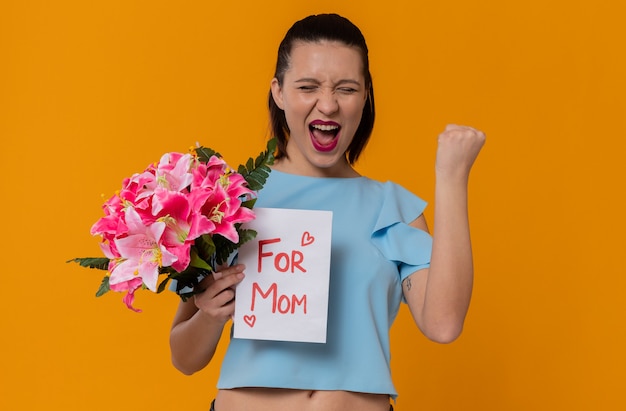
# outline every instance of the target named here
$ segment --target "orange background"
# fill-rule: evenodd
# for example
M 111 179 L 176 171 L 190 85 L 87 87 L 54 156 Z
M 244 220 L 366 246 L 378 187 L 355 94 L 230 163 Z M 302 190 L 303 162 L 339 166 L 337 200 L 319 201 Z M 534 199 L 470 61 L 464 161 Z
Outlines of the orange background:
M 380 180 L 393 179 L 432 202 L 435 137 L 447 122 L 463 123 L 484 129 L 489 138 L 472 174 L 470 207 L 476 270 L 475 294 L 463 336 L 452 345 L 435 345 L 421 336 L 412 324 L 405 306 L 392 332 L 394 376 L 400 393 L 397 410 L 613 410 L 626 408 L 623 390 L 626 366 L 624 238 L 624 196 L 626 113 L 625 3 L 605 0 L 421 1 L 212 2 L 208 1 L 46 1 L 6 0 L 0 4 L 0 111 L 2 210 L 0 297 L 2 341 L 0 401 L 1 410 L 171 410 L 175 409 L 206 410 L 213 395 L 219 360 L 191 378 L 180 374 L 169 364 L 168 331 L 178 298 L 170 293 L 138 295 L 142 315 L 127 311 L 116 294 L 93 298 L 102 274 L 64 263 L 74 256 L 100 256 L 97 241 L 89 235 L 89 228 L 101 215 L 102 193 L 108 198 L 124 179 L 169 151 L 183 151 L 196 142 L 217 148 L 233 166 L 262 150 L 267 132 L 265 101 L 278 43 L 293 21 L 311 13 L 333 11 L 345 14 L 361 27 L 369 42 L 379 115 L 373 139 L 357 169 Z

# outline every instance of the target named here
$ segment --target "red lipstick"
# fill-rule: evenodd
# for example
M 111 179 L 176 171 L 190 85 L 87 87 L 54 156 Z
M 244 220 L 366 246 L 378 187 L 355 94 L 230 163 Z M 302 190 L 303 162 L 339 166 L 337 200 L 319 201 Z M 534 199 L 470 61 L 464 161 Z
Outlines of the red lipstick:
M 314 120 L 309 124 L 310 135 L 313 147 L 318 151 L 323 152 L 328 152 L 335 149 L 339 140 L 340 125 L 333 121 Z

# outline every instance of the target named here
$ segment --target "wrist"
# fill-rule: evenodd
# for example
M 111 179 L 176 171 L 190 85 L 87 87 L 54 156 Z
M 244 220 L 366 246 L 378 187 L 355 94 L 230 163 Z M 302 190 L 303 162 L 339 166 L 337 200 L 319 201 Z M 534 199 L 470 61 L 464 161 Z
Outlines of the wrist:
M 437 185 L 442 185 L 454 187 L 465 187 L 468 185 L 469 177 L 469 173 L 463 172 L 437 171 L 435 175 L 435 181 Z
M 201 323 L 203 327 L 206 327 L 218 329 L 222 329 L 228 321 L 229 317 L 225 318 L 217 317 L 209 314 L 202 310 L 198 310 L 195 315 L 199 323 Z

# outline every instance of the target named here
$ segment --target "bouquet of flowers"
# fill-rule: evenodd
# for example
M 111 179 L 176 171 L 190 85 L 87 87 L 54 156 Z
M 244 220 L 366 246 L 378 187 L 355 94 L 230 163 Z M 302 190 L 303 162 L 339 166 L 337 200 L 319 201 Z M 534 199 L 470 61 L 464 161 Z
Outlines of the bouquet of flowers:
M 102 236 L 101 247 L 105 258 L 75 258 L 67 262 L 75 262 L 83 266 L 107 271 L 96 294 L 100 296 L 109 291 L 126 292 L 123 300 L 127 307 L 137 312 L 142 311 L 133 307 L 135 291 L 146 288 L 157 293 L 162 292 L 171 278 L 177 280 L 176 291 L 184 301 L 195 293 L 194 287 L 221 264 L 225 264 L 236 249 L 256 236 L 256 231 L 242 228 L 242 224 L 254 219 L 253 205 L 256 200 L 256 192 L 262 188 L 270 172 L 269 165 L 273 164 L 276 142 L 273 138 L 255 160 L 251 158 L 235 171 L 228 166 L 219 153 L 209 148 L 198 146 L 187 154 L 173 152 L 164 154 L 158 163 L 150 165 L 142 172 L 125 179 L 120 190 L 103 204 L 105 215 L 92 226 L 90 234 Z M 164 277 L 159 283 L 159 275 Z

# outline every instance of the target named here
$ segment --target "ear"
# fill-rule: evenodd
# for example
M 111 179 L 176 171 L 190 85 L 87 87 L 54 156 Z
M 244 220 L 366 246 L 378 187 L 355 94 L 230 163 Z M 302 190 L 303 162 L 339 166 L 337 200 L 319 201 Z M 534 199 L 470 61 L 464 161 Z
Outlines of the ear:
M 272 96 L 276 105 L 282 110 L 284 110 L 284 104 L 282 96 L 282 89 L 277 78 L 273 78 L 270 85 Z

